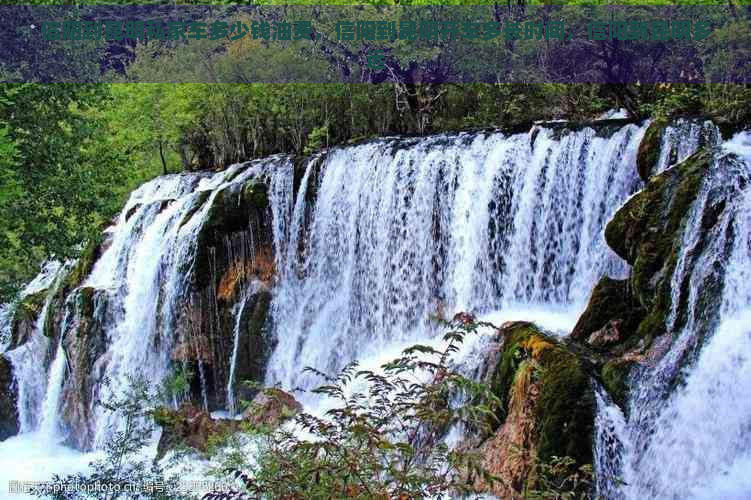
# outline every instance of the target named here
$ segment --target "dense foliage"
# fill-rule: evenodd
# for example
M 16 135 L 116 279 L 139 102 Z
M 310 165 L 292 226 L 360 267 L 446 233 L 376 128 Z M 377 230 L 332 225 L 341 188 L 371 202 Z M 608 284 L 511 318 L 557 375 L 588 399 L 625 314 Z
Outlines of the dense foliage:
M 474 492 L 474 477 L 481 476 L 487 483 L 496 479 L 480 467 L 478 457 L 472 452 L 449 448 L 441 439 L 451 426 L 460 423 L 489 433 L 500 401 L 488 386 L 468 379 L 453 368 L 450 360 L 468 334 L 484 324 L 459 322 L 443 337 L 448 346 L 439 350 L 423 345 L 416 345 L 404 351 L 401 357 L 382 366 L 380 370 L 360 370 L 356 364 L 349 365 L 335 378 L 316 371 L 326 382 L 312 392 L 325 397 L 331 408 L 322 417 L 303 412 L 295 417 L 295 427 L 278 430 L 265 435 L 259 453 L 247 471 L 246 487 L 253 498 L 329 498 L 333 495 L 342 498 L 445 498 L 453 494 Z M 459 393 L 464 404 L 457 404 Z

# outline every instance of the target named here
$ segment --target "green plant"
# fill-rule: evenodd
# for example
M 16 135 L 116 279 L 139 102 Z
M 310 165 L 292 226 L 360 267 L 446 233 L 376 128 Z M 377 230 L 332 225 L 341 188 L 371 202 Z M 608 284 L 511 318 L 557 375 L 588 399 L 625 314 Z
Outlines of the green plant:
M 159 396 L 166 401 L 172 401 L 175 407 L 177 407 L 178 402 L 187 394 L 190 388 L 190 381 L 193 377 L 193 372 L 185 366 L 182 366 L 172 371 L 162 382 L 159 392 Z
M 453 370 L 450 364 L 451 355 L 457 351 L 466 334 L 480 327 L 479 323 L 460 321 L 452 324 L 452 330 L 444 336 L 448 346 L 440 351 L 426 345 L 417 345 L 405 350 L 399 358 L 382 366 L 380 371 L 359 370 L 356 363 L 349 364 L 336 378 L 307 368 L 325 380 L 325 384 L 311 391 L 329 399 L 334 406 L 321 417 L 304 412 L 296 416 L 293 429 L 288 426 L 263 432 L 258 436 L 259 452 L 248 474 L 232 471 L 245 476 L 248 493 L 254 497 L 327 499 L 332 498 L 445 498 L 451 495 L 473 493 L 476 476 L 480 476 L 489 484 L 496 479 L 479 466 L 478 456 L 471 452 L 450 449 L 441 439 L 451 425 L 461 422 L 474 428 L 488 430 L 500 401 L 486 385 L 472 381 Z M 461 392 L 469 403 L 456 406 L 448 401 Z
M 535 480 L 535 486 L 526 491 L 524 497 L 531 500 L 564 500 L 585 499 L 589 498 L 594 482 L 594 475 L 591 463 L 579 466 L 575 460 L 569 456 L 564 457 L 552 456 L 549 460 L 536 463 L 535 469 L 531 475 Z
M 154 410 L 153 405 L 158 397 L 143 378 L 137 377 L 123 393 L 114 395 L 111 399 L 99 403 L 108 411 L 120 415 L 120 425 L 108 444 L 104 457 L 91 463 L 89 473 L 62 477 L 55 475 L 52 481 L 56 486 L 55 491 L 37 490 L 37 495 L 44 498 L 65 499 L 101 499 L 114 500 L 120 498 L 150 498 L 164 500 L 188 499 L 193 497 L 178 492 L 177 476 L 166 476 L 165 468 L 145 457 L 143 451 L 150 443 L 155 429 L 151 416 Z

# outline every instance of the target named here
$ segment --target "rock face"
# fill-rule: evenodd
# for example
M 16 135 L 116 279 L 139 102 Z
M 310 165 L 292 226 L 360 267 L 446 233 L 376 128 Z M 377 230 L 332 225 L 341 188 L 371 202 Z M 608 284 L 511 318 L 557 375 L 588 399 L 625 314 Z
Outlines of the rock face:
M 676 274 L 678 262 L 687 245 L 684 236 L 693 204 L 711 168 L 723 168 L 724 164 L 715 167 L 712 150 L 701 150 L 683 162 L 651 177 L 645 188 L 630 199 L 615 215 L 606 227 L 605 236 L 609 246 L 632 266 L 630 276 L 624 280 L 602 279 L 593 291 L 588 305 L 571 334 L 572 338 L 593 348 L 602 356 L 597 368 L 601 381 L 613 399 L 625 409 L 628 392 L 628 378 L 632 367 L 645 359 L 656 339 L 666 336 L 666 324 L 670 315 L 674 335 L 688 319 L 686 298 L 679 298 L 674 305 L 674 297 L 686 297 L 682 291 L 688 289 L 689 271 L 710 242 L 721 236 L 713 233 L 722 230 L 717 224 L 728 198 L 733 195 L 730 188 L 725 189 L 719 182 L 700 215 L 701 230 L 696 232 L 691 251 L 683 261 L 681 273 Z M 700 284 L 703 291 L 699 312 L 692 313 L 698 331 L 708 328 L 719 303 L 722 267 L 717 261 L 716 272 L 708 273 Z M 713 259 L 723 259 L 720 253 Z M 671 344 L 669 339 L 659 344 Z
M 24 297 L 16 306 L 11 321 L 11 336 L 8 350 L 11 350 L 25 343 L 30 337 L 34 329 L 37 319 L 43 308 L 44 302 L 47 295 L 46 289 Z
M 255 394 L 240 382 L 247 380 L 263 380 L 265 359 L 272 348 L 267 335 L 267 320 L 271 296 L 269 290 L 274 274 L 273 241 L 268 204 L 268 186 L 254 179 L 247 182 L 231 184 L 217 192 L 199 233 L 193 267 L 193 278 L 187 304 L 181 317 L 177 321 L 177 337 L 171 358 L 185 364 L 196 377 L 191 382 L 191 397 L 196 402 L 201 401 L 204 388 L 209 409 L 225 409 L 228 401 L 227 387 L 231 369 L 230 365 L 237 335 L 238 349 L 235 375 L 236 399 L 250 399 Z
M 168 451 L 189 448 L 202 453 L 208 452 L 212 441 L 237 431 L 239 427 L 239 422 L 232 420 L 213 420 L 208 413 L 187 402 L 177 410 L 173 410 L 163 407 L 154 411 L 153 416 L 156 423 L 162 427 L 162 433 L 158 444 L 156 460 L 160 460 Z
M 498 335 L 503 339 L 500 361 L 492 378 L 492 387 L 503 403 L 499 418 L 501 425 L 479 448 L 484 469 L 502 479 L 488 489 L 501 498 L 522 498 L 524 492 L 535 486 L 537 464 L 550 461 L 554 457 L 571 457 L 580 465 L 592 463 L 591 445 L 594 422 L 594 398 L 587 361 L 559 341 L 545 334 L 531 323 L 513 322 L 502 326 Z
M 19 430 L 18 416 L 16 406 L 16 400 L 17 396 L 13 384 L 11 364 L 4 356 L 0 355 L 0 441 L 17 434 Z
M 61 413 L 68 429 L 72 431 L 67 433 L 67 444 L 79 449 L 88 449 L 93 438 L 92 417 L 92 399 L 96 398 L 101 376 L 97 361 L 101 364 L 101 358 L 106 349 L 106 337 L 105 326 L 112 321 L 112 313 L 109 303 L 109 296 L 103 291 L 87 287 L 78 288 L 74 298 L 66 303 L 70 317 L 78 318 L 74 328 L 66 332 L 61 332 L 64 337 L 63 346 L 67 355 L 69 370 L 63 385 Z

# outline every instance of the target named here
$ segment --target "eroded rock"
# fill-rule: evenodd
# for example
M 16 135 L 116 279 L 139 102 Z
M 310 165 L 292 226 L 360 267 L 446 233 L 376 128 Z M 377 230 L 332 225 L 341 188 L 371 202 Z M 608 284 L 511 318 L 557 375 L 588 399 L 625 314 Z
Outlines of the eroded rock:
M 155 421 L 163 429 L 157 449 L 157 460 L 161 459 L 169 450 L 190 448 L 204 455 L 211 452 L 213 445 L 232 434 L 255 427 L 275 428 L 301 411 L 302 407 L 292 395 L 281 390 L 272 388 L 260 392 L 243 415 L 242 420 L 214 419 L 205 411 L 189 403 L 184 404 L 176 410 L 165 407 L 157 408 L 152 414 Z

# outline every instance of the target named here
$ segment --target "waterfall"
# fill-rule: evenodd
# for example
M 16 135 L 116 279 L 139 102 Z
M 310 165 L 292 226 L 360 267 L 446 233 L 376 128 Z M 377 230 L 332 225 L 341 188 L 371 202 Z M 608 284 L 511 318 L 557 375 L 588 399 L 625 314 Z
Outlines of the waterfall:
M 50 290 L 28 341 L 4 354 L 12 361 L 22 433 L 39 430 L 56 440 L 65 434 L 66 383 L 77 357 L 68 345 L 86 325 L 72 301 L 84 290 L 101 305 L 101 348 L 92 364 L 85 404 L 121 394 L 138 375 L 158 386 L 179 362 L 196 368 L 190 394 L 208 408 L 237 413 L 247 334 L 247 318 L 261 285 L 270 292 L 270 341 L 263 374 L 265 385 L 308 389 L 320 381 L 302 370 L 307 365 L 332 374 L 356 358 L 372 368 L 415 341 L 439 343 L 437 317 L 448 319 L 463 309 L 496 322 L 525 318 L 564 332 L 571 329 L 600 276 L 625 277 L 630 269 L 604 244 L 603 231 L 614 212 L 643 185 L 636 172 L 636 152 L 648 125 L 609 125 L 571 128 L 564 124 L 537 125 L 527 133 L 509 135 L 498 132 L 446 134 L 423 138 L 385 138 L 325 151 L 297 165 L 283 155 L 233 166 L 220 173 L 186 173 L 158 177 L 135 190 L 110 228 L 91 272 L 64 302 L 65 322 L 50 339 L 43 334 L 55 287 L 48 275 L 65 276 L 64 270 L 46 273 L 28 291 Z M 751 460 L 739 445 L 747 441 L 747 389 L 732 376 L 746 377 L 751 357 L 747 327 L 751 278 L 748 237 L 751 220 L 747 138 L 739 137 L 723 146 L 746 161 L 722 153 L 691 209 L 673 282 L 674 304 L 688 304 L 684 313 L 673 309 L 667 321 L 676 338 L 658 364 L 636 373 L 627 416 L 598 387 L 595 455 L 598 469 L 609 473 L 598 479 L 598 489 L 606 498 L 708 496 L 710 491 L 745 482 L 743 469 Z M 664 132 L 658 170 L 667 169 L 715 137 L 713 125 L 679 121 Z M 242 212 L 229 234 L 215 224 L 213 209 L 231 206 L 255 179 L 263 185 L 261 209 L 268 223 L 262 230 Z M 103 450 L 121 424 L 118 416 L 90 404 L 91 447 Z M 485 354 L 497 349 L 489 335 L 467 343 L 456 366 L 468 376 L 479 376 Z M 723 260 L 722 296 L 715 318 L 701 314 L 702 284 Z M 709 239 L 700 239 L 704 213 L 715 205 L 719 195 L 727 203 Z M 463 439 L 463 429 L 455 428 L 447 440 Z M 250 278 L 248 269 L 230 269 L 235 261 L 259 274 Z M 0 329 L 9 330 L 9 320 L 0 313 Z M 206 360 L 204 350 L 220 358 Z M 236 271 L 237 282 L 225 278 Z
M 40 431 L 46 439 L 53 441 L 57 439 L 59 430 L 58 428 L 59 420 L 58 414 L 64 374 L 66 365 L 66 357 L 61 336 L 55 355 L 54 359 L 50 367 L 45 396 L 42 404 L 41 413 Z
M 66 267 L 56 262 L 50 262 L 45 265 L 38 276 L 25 287 L 20 294 L 21 299 L 48 289 L 42 308 L 36 320 L 29 339 L 19 347 L 5 352 L 5 356 L 9 359 L 13 367 L 14 380 L 17 391 L 17 407 L 20 431 L 29 432 L 37 429 L 40 423 L 40 413 L 47 389 L 47 365 L 45 361 L 47 357 L 50 341 L 44 334 L 44 326 L 53 297 L 52 292 L 56 285 L 56 281 L 64 274 Z
M 660 153 L 653 173 L 660 173 L 672 165 L 682 162 L 703 146 L 717 146 L 721 141 L 720 131 L 710 120 L 703 121 L 681 118 L 665 127 L 661 141 Z
M 229 413 L 230 417 L 234 417 L 237 409 L 236 406 L 234 385 L 235 387 L 235 376 L 239 347 L 241 332 L 241 320 L 246 302 L 245 299 L 234 307 L 237 309 L 235 323 L 233 330 L 233 346 L 232 355 L 230 363 L 230 371 L 227 388 L 227 393 L 228 405 L 227 410 Z
M 88 285 L 109 289 L 119 314 L 114 323 L 106 328 L 109 342 L 101 378 L 110 382 L 101 387 L 99 397 L 104 399 L 124 392 L 136 374 L 153 383 L 158 383 L 168 374 L 175 337 L 176 321 L 189 297 L 198 237 L 217 195 L 231 184 L 238 185 L 265 173 L 265 169 L 276 164 L 273 159 L 266 162 L 235 165 L 227 170 L 210 176 L 203 174 L 184 174 L 162 177 L 144 185 L 131 196 L 112 230 L 113 242 L 99 260 L 88 280 Z M 118 416 L 98 409 L 96 419 L 95 448 L 104 447 L 112 433 L 117 431 Z M 199 346 L 197 346 L 198 368 L 204 407 L 208 407 L 207 385 L 204 362 Z M 216 327 L 216 298 L 212 293 L 209 306 L 211 312 L 210 327 Z M 210 268 L 213 280 L 215 265 L 210 257 Z
M 590 128 L 572 130 L 538 127 L 526 134 L 457 134 L 418 139 L 385 139 L 358 146 L 333 150 L 319 161 L 309 161 L 291 211 L 291 222 L 279 239 L 284 247 L 272 304 L 277 345 L 268 364 L 266 383 L 290 387 L 309 387 L 316 382 L 300 372 L 307 365 L 331 373 L 353 359 L 377 354 L 387 344 L 427 338 L 435 333 L 431 315 L 446 316 L 463 309 L 483 313 L 531 305 L 580 312 L 595 281 L 603 274 L 624 275 L 627 267 L 604 245 L 603 227 L 620 204 L 641 185 L 634 171 L 636 150 L 646 127 L 628 125 L 603 135 Z M 308 202 L 308 190 L 315 189 L 315 202 Z M 315 188 L 308 186 L 310 178 L 318 179 Z
M 724 145 L 724 151 L 718 152 L 714 167 L 706 177 L 688 218 L 679 260 L 672 280 L 673 308 L 667 320 L 668 331 L 674 338 L 669 350 L 656 365 L 638 372 L 632 379 L 627 419 L 613 404 L 598 398 L 597 437 L 596 449 L 597 469 L 602 473 L 598 491 L 607 498 L 745 498 L 751 486 L 747 473 L 751 457 L 747 447 L 751 434 L 751 390 L 745 382 L 751 377 L 751 234 L 751 136 L 743 132 Z M 706 291 L 702 288 L 708 277 L 715 277 L 721 268 L 722 290 L 716 313 L 708 309 Z M 702 225 L 706 213 L 720 203 L 725 206 L 710 233 Z M 678 319 L 675 305 L 681 301 L 687 304 L 685 318 Z M 706 243 L 698 245 L 702 234 Z

